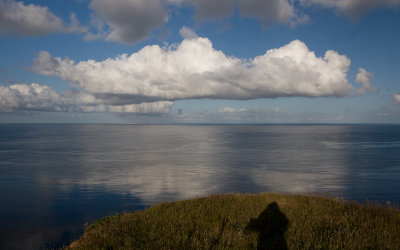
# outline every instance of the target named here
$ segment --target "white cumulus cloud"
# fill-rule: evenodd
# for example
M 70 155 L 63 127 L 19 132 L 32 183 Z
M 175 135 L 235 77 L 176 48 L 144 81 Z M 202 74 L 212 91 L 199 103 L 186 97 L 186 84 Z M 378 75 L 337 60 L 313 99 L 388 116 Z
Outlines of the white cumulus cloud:
M 86 32 L 87 28 L 80 26 L 79 22 L 73 12 L 70 17 L 70 26 L 66 26 L 62 20 L 48 9 L 48 8 L 33 4 L 26 5 L 22 2 L 18 2 L 13 0 L 0 0 L 0 32 L 8 34 L 11 33 L 15 33 L 26 36 L 43 35 L 54 33 L 71 33 L 76 32 L 81 33 Z
M 265 54 L 245 60 L 226 55 L 221 51 L 214 49 L 210 40 L 206 38 L 191 35 L 180 43 L 167 47 L 161 47 L 157 45 L 148 46 L 130 55 L 125 54 L 102 61 L 91 60 L 78 62 L 68 59 L 54 58 L 47 52 L 41 52 L 36 59 L 33 69 L 40 74 L 58 76 L 99 99 L 107 100 L 111 104 L 116 105 L 148 102 L 206 98 L 221 99 L 242 99 L 271 98 L 289 96 L 318 97 L 323 96 L 348 96 L 354 89 L 347 79 L 350 61 L 347 57 L 329 49 L 322 58 L 317 56 L 303 42 L 296 40 L 280 48 L 268 50 Z M 189 34 L 187 30 L 181 33 Z

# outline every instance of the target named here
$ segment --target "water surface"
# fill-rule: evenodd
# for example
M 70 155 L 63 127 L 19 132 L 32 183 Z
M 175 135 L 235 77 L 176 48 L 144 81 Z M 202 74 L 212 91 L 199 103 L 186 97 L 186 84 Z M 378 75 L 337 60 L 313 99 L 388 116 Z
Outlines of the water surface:
M 90 222 L 112 213 L 142 209 L 158 202 L 184 199 L 214 193 L 245 192 L 326 193 L 357 201 L 371 200 L 400 202 L 400 126 L 396 125 L 196 125 L 0 125 L 0 198 L 2 202 L 0 209 L 0 249 L 32 249 L 61 246 L 69 243 L 82 233 L 85 222 Z

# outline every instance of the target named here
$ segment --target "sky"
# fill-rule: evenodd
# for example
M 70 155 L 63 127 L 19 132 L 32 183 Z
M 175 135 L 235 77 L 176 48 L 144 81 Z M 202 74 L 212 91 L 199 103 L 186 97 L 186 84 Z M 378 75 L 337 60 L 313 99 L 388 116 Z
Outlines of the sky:
M 245 123 L 400 123 L 400 0 L 137 0 L 44 0 L 30 1 L 0 0 L 0 123 Z

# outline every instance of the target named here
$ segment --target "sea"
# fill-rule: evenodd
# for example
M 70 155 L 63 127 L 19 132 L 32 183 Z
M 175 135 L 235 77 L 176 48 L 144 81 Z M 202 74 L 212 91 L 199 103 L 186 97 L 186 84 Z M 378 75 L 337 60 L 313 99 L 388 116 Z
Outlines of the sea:
M 86 225 L 105 216 L 123 212 L 141 210 L 160 202 L 183 200 L 212 194 L 269 192 L 301 194 L 330 195 L 359 202 L 374 201 L 384 204 L 400 204 L 400 125 L 230 125 L 98 125 L 76 124 L 1 124 L 0 129 L 0 249 L 39 249 L 58 248 L 69 244 L 81 236 Z

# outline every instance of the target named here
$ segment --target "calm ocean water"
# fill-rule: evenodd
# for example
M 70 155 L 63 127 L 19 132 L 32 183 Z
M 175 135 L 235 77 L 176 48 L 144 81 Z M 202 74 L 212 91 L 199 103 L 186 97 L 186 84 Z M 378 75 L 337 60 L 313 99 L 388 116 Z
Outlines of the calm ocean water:
M 244 192 L 255 193 L 269 191 L 291 193 L 327 193 L 347 199 L 360 201 L 369 200 L 400 202 L 400 125 L 208 125 L 7 125 L 0 125 L 0 249 L 33 249 L 62 246 L 79 237 L 86 223 L 116 212 L 139 210 L 158 202 L 184 199 L 213 193 Z

